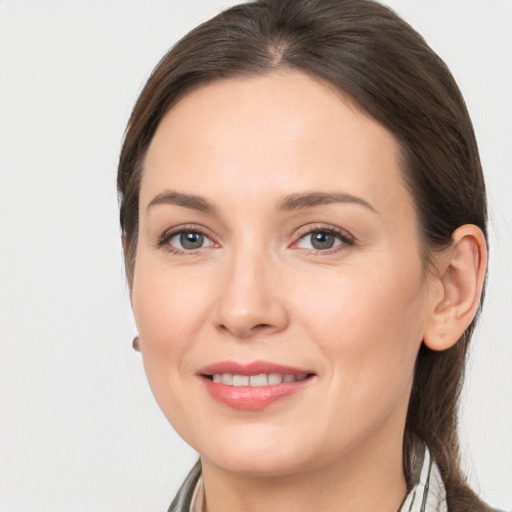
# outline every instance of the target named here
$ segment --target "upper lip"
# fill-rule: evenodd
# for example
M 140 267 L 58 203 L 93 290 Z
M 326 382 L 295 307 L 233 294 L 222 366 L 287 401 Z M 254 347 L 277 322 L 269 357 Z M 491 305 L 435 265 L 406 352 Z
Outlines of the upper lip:
M 275 373 L 295 375 L 301 375 L 314 373 L 308 369 L 300 368 L 264 361 L 255 361 L 247 363 L 240 363 L 233 361 L 220 361 L 205 366 L 200 369 L 198 373 L 204 375 L 224 374 L 245 375 L 249 376 L 253 375 Z

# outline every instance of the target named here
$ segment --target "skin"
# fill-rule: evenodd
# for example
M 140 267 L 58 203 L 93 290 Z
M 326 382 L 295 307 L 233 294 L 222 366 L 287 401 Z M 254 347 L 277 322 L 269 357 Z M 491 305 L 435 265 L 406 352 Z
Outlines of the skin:
M 158 404 L 175 429 L 201 455 L 208 511 L 235 510 L 303 511 L 308 510 L 396 511 L 407 490 L 401 463 L 403 430 L 417 352 L 443 298 L 443 286 L 436 273 L 426 272 L 422 261 L 415 208 L 399 171 L 398 146 L 391 134 L 331 88 L 296 71 L 266 76 L 223 80 L 191 92 L 167 113 L 156 132 L 145 160 L 140 193 L 140 226 L 132 295 L 132 301 L 146 373 Z M 316 374 L 302 391 L 257 411 L 237 411 L 211 398 L 196 372 L 207 364 L 228 360 L 246 363 L 259 359 L 306 369 Z M 313 192 L 347 194 L 366 202 L 337 202 L 287 210 L 279 209 L 284 197 Z M 171 191 L 202 197 L 216 209 L 212 212 L 170 203 L 148 205 L 159 195 Z M 349 242 L 337 238 L 334 249 L 313 250 L 308 232 L 337 229 Z M 180 250 L 179 237 L 165 237 L 173 228 L 203 233 L 207 237 L 201 249 Z

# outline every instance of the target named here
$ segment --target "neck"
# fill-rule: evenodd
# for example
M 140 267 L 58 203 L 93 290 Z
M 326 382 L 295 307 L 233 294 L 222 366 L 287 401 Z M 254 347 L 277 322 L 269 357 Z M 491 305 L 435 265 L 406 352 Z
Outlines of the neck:
M 240 512 L 259 512 L 268 510 L 274 512 L 303 512 L 320 509 L 324 512 L 366 512 L 370 510 L 376 512 L 396 512 L 404 498 L 407 488 L 402 466 L 402 446 L 401 439 L 394 443 L 370 442 L 364 447 L 347 454 L 341 460 L 319 467 L 310 467 L 302 471 L 284 476 L 255 476 L 229 472 L 217 467 L 203 459 L 203 478 L 207 507 L 207 512 L 224 512 L 228 510 L 236 510 Z

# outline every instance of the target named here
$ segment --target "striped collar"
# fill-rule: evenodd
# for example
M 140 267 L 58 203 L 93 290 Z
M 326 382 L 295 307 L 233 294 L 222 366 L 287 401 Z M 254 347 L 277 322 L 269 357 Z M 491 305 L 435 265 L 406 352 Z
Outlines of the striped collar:
M 422 463 L 415 479 L 415 483 L 405 498 L 398 512 L 448 512 L 446 497 L 446 492 L 438 466 L 431 458 L 428 448 L 425 445 L 422 459 Z
M 413 478 L 413 485 L 397 512 L 447 512 L 446 492 L 438 466 L 431 458 L 428 448 L 421 443 L 417 443 L 420 445 L 416 451 L 416 461 L 417 469 Z M 189 510 L 191 512 L 204 512 L 204 493 L 202 479 L 203 478 L 199 477 L 193 493 Z

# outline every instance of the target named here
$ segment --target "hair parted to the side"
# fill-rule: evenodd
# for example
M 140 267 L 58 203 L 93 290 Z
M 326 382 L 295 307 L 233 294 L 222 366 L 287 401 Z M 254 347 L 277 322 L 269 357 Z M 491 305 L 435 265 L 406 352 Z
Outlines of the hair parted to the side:
M 138 230 L 139 189 L 145 153 L 164 114 L 185 95 L 201 86 L 223 78 L 267 74 L 275 70 L 297 69 L 335 87 L 363 111 L 386 127 L 396 137 L 401 149 L 403 178 L 413 197 L 418 215 L 426 266 L 432 252 L 450 245 L 452 232 L 463 224 L 476 224 L 486 235 L 486 206 L 485 189 L 475 136 L 464 101 L 452 76 L 444 63 L 428 46 L 421 36 L 391 10 L 371 0 L 260 0 L 233 7 L 196 28 L 175 45 L 156 67 L 140 95 L 127 127 L 118 170 L 121 227 L 124 240 L 126 272 L 131 287 L 135 265 Z M 460 468 L 457 426 L 457 412 L 468 346 L 474 327 L 474 321 L 455 346 L 442 352 L 435 352 L 422 345 L 418 356 L 404 439 L 404 472 L 409 477 L 408 456 L 417 435 L 425 441 L 441 470 L 445 483 L 450 512 L 490 510 L 470 489 Z

